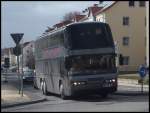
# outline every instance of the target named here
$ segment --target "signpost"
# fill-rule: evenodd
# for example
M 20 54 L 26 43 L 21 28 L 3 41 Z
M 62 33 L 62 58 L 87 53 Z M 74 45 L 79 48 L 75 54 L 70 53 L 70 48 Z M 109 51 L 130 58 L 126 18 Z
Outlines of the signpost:
M 145 75 L 146 77 L 147 71 L 147 70 L 145 66 L 143 65 L 142 64 L 139 68 L 139 76 L 140 74 L 142 84 L 141 85 L 141 91 L 143 94 L 143 82 Z
M 24 34 L 22 33 L 14 33 L 10 34 L 16 44 L 16 47 L 14 48 L 13 49 L 14 54 L 17 56 L 18 70 L 18 72 L 19 76 L 20 76 L 19 65 L 19 56 L 21 53 L 21 48 L 19 43 L 22 38 Z M 22 72 L 21 81 L 21 86 L 20 84 L 21 87 L 19 89 L 19 93 L 20 95 L 20 90 L 22 90 L 22 97 L 23 95 L 23 74 Z M 19 78 L 20 78 L 20 77 L 19 77 Z
M 21 55 L 21 46 L 19 45 L 15 45 L 17 46 L 13 48 L 13 53 L 17 56 Z
M 8 82 L 7 79 L 7 70 L 10 66 L 10 63 L 9 58 L 5 58 L 4 61 L 4 67 L 6 68 L 5 81 L 3 82 Z

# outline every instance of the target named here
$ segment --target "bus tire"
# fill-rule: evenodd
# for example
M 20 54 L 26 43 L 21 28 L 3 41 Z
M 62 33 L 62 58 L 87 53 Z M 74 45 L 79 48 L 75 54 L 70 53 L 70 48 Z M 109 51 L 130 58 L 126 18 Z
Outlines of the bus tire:
M 43 94 L 43 80 L 41 80 L 40 83 L 40 89 L 42 92 Z
M 48 94 L 47 90 L 46 81 L 44 79 L 43 84 L 43 94 L 46 95 Z
M 64 87 L 62 83 L 60 85 L 60 89 L 59 87 L 60 91 L 60 95 L 63 100 L 67 99 L 66 98 L 65 94 L 64 93 Z

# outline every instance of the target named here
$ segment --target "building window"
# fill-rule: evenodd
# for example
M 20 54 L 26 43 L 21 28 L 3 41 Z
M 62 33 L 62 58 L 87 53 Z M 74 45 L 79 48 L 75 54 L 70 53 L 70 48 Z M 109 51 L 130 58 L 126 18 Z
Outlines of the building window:
M 134 1 L 129 1 L 129 5 L 130 7 L 134 7 Z
M 125 46 L 129 45 L 129 37 L 123 37 L 123 45 Z
M 123 25 L 129 25 L 129 17 L 123 17 Z
M 145 7 L 145 1 L 139 1 L 139 6 L 141 7 Z
M 123 56 L 123 65 L 129 65 L 129 56 Z

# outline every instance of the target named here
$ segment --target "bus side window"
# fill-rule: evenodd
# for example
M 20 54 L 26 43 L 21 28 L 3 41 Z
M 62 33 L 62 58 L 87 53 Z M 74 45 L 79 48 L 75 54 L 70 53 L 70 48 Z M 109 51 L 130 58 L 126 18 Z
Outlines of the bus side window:
M 56 62 L 58 68 L 57 69 L 57 73 L 61 74 L 60 73 L 60 58 L 58 58 Z
M 64 39 L 64 47 L 67 48 L 69 47 L 68 43 L 69 37 L 68 33 L 65 29 L 63 33 Z M 68 40 L 67 41 L 67 39 L 68 39 Z
M 44 66 L 44 75 L 45 73 L 47 77 L 48 73 L 48 61 L 45 61 Z
M 64 36 L 62 32 L 61 32 L 59 36 L 60 45 L 63 45 L 64 43 Z
M 54 60 L 51 60 L 51 73 L 53 76 L 54 70 L 53 68 L 54 68 L 53 64 Z
M 60 67 L 58 61 L 58 59 L 52 59 L 53 64 L 52 62 L 53 72 L 54 76 L 57 76 L 60 72 Z
M 65 76 L 66 72 L 66 70 L 64 58 L 60 58 L 60 76 Z
M 48 63 L 49 69 L 48 70 L 48 74 L 51 75 L 51 60 L 49 60 Z

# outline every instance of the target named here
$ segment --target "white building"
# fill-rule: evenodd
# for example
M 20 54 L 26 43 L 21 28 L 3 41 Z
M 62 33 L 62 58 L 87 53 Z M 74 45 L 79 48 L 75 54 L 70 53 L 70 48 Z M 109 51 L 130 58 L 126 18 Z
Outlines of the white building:
M 34 58 L 35 45 L 34 41 L 32 41 L 28 42 L 25 46 L 24 44 L 23 53 L 23 66 L 26 66 L 24 67 L 28 66 L 29 62 L 31 58 Z M 31 63 L 32 63 L 32 62 L 31 61 Z
M 5 48 L 1 50 L 1 64 L 4 64 L 4 60 L 5 58 L 9 58 L 10 63 L 10 67 L 13 66 L 17 65 L 17 58 L 13 53 L 13 48 L 12 47 L 10 48 Z

